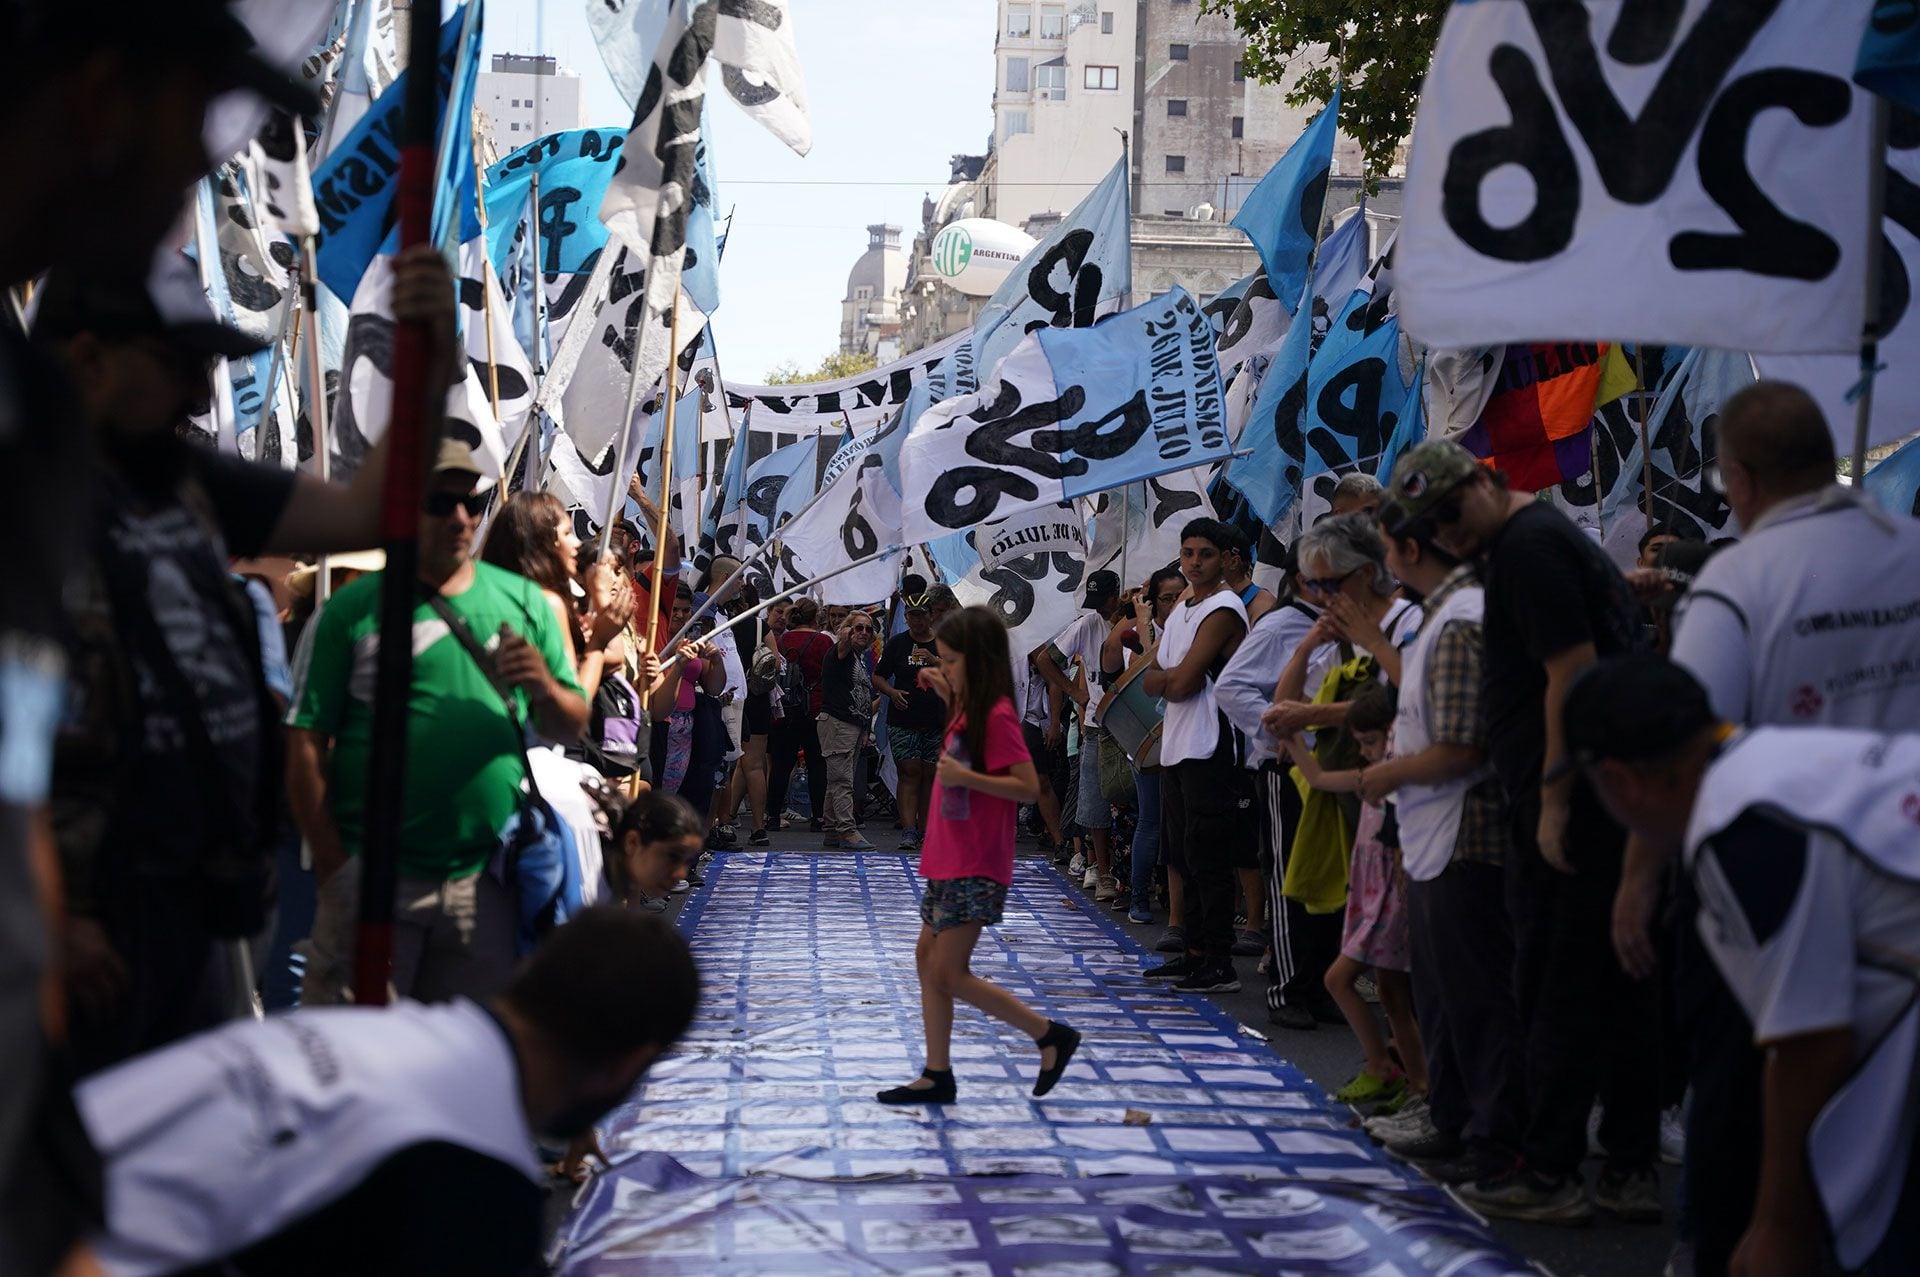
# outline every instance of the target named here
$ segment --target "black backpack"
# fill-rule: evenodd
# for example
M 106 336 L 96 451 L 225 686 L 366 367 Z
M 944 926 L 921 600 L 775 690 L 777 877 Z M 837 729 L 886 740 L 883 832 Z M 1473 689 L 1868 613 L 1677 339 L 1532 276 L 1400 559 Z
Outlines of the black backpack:
M 796 658 L 787 658 L 778 678 L 779 701 L 783 716 L 790 719 L 805 719 L 811 716 L 811 689 L 800 660 Z

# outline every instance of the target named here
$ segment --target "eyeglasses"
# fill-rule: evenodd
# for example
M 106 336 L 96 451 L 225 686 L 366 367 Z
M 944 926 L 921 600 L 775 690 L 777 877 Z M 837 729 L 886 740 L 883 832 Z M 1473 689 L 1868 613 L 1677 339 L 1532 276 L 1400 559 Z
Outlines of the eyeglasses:
M 1356 568 L 1337 577 L 1325 578 L 1302 578 L 1302 586 L 1310 592 L 1329 594 L 1336 593 L 1347 580 L 1361 569 Z
M 442 519 L 450 517 L 456 508 L 464 509 L 469 517 L 478 518 L 486 511 L 490 494 L 482 492 L 461 495 L 445 492 L 431 492 L 424 498 L 423 509 L 428 516 Z

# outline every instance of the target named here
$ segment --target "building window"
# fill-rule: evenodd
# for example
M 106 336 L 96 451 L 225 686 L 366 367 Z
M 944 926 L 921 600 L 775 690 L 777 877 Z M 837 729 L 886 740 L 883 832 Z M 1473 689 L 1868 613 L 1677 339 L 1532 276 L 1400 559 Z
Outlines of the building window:
M 870 300 L 872 296 L 872 291 L 870 286 L 859 286 L 855 292 L 855 299 L 861 301 Z
M 1006 67 L 1006 89 L 1010 92 L 1028 92 L 1031 86 L 1029 73 L 1030 59 L 1023 57 L 1008 57 Z
M 1066 23 L 1064 8 L 1043 8 L 1041 12 L 1040 25 L 1040 35 L 1042 39 L 1053 40 L 1064 39 L 1066 34 Z
M 1166 155 L 1165 160 L 1165 171 L 1171 174 L 1184 173 L 1186 169 L 1186 157 L 1182 155 Z
M 1067 69 L 1063 63 L 1051 63 L 1042 65 L 1034 69 L 1036 90 L 1051 100 L 1064 100 L 1066 96 L 1067 82 Z
M 1100 24 L 1101 34 L 1106 35 L 1114 34 L 1114 14 L 1110 11 L 1103 11 L 1100 16 Z
M 1118 66 L 1105 66 L 1089 65 L 1084 68 L 1084 87 L 1088 89 L 1103 90 L 1118 90 Z
M 1233 73 L 1233 79 L 1236 83 L 1245 81 L 1247 77 L 1246 74 L 1246 63 L 1242 60 L 1236 60 L 1234 64 Z
M 1030 9 L 1023 7 L 1009 9 L 1007 34 L 1011 38 L 1029 38 L 1032 33 L 1032 14 Z
M 1189 57 L 1189 45 L 1182 43 L 1169 44 L 1169 59 L 1175 61 L 1187 61 Z
M 1183 99 L 1168 99 L 1167 104 L 1167 115 L 1171 118 L 1185 118 L 1188 114 L 1188 101 Z
M 1244 117 L 1232 117 L 1231 126 L 1231 137 L 1239 139 L 1244 137 Z
M 509 124 L 510 132 L 516 133 L 521 131 L 521 125 L 516 122 Z
M 1183 209 L 1165 209 L 1164 215 L 1171 218 L 1184 218 L 1185 214 Z
M 1030 129 L 1029 114 L 1025 110 L 1007 111 L 1004 118 L 1005 126 L 1003 138 L 1008 138 L 1029 133 Z

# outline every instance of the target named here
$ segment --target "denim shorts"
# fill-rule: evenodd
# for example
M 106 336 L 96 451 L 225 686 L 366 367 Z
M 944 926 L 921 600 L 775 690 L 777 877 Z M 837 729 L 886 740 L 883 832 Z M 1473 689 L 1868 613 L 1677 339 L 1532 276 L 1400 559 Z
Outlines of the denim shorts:
M 1101 783 L 1101 759 L 1103 750 L 1118 747 L 1103 729 L 1095 727 L 1085 731 L 1079 756 L 1078 808 L 1075 820 L 1084 830 L 1107 830 L 1112 826 L 1112 806 L 1104 794 Z
M 956 879 L 928 879 L 920 910 L 924 924 L 935 933 L 967 924 L 995 925 L 1001 922 L 1009 889 L 1007 885 L 986 877 L 969 877 Z

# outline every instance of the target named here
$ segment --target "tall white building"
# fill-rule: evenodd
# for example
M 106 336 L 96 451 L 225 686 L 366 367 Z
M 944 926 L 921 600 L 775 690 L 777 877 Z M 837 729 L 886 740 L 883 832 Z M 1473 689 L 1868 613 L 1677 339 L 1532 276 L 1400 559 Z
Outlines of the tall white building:
M 502 157 L 547 133 L 586 128 L 581 77 L 549 56 L 493 55 L 490 71 L 478 74 L 474 105 L 482 113 L 495 148 Z
M 850 272 L 842 309 L 840 348 L 842 353 L 868 353 L 883 363 L 889 362 L 900 354 L 900 296 L 908 274 L 908 261 L 900 246 L 901 227 L 888 224 L 868 225 L 869 245 Z
M 993 204 L 983 214 L 1022 229 L 1033 216 L 1070 211 L 1121 158 L 1121 133 L 1134 128 L 1137 0 L 998 0 L 993 148 L 983 178 Z

